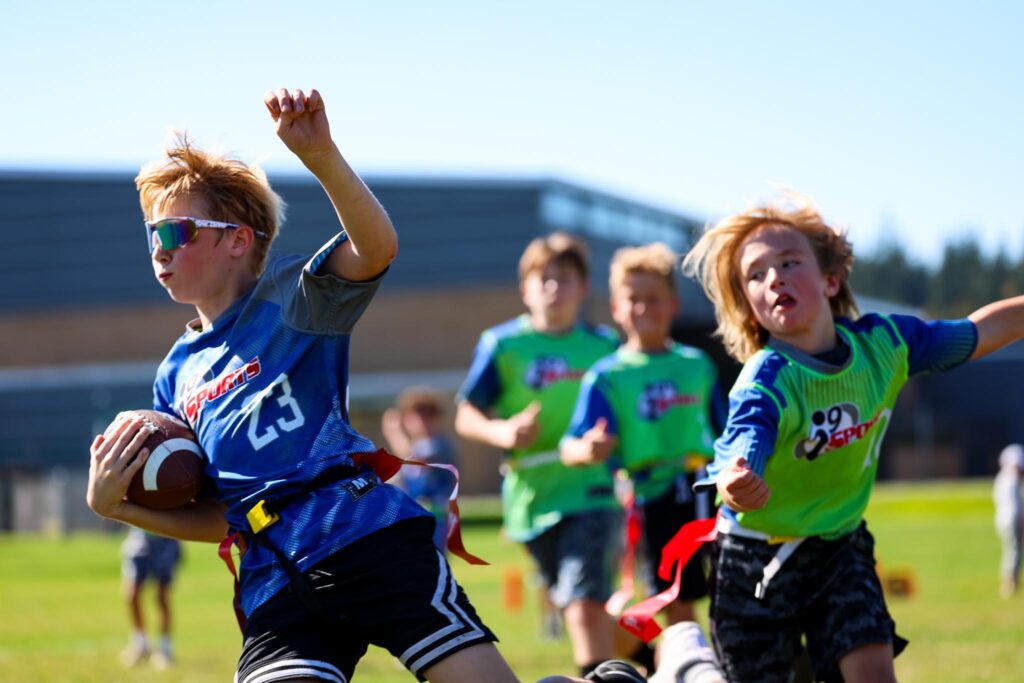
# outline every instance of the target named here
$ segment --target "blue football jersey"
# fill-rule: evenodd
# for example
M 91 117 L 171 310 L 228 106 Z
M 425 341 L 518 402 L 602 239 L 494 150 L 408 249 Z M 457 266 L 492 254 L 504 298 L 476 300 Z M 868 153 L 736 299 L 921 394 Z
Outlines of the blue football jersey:
M 232 529 L 247 529 L 246 512 L 262 498 L 297 491 L 329 467 L 351 465 L 353 453 L 376 450 L 373 444 L 350 427 L 347 408 L 349 343 L 352 328 L 376 292 L 380 279 L 359 284 L 317 271 L 330 252 L 347 238 L 343 232 L 312 257 L 291 256 L 275 260 L 250 291 L 238 299 L 204 331 L 190 329 L 178 339 L 160 366 L 154 386 L 155 408 L 178 415 L 192 427 L 207 457 L 206 472 L 217 499 L 228 505 L 227 519 Z M 338 481 L 295 499 L 281 513 L 281 520 L 261 532 L 303 570 L 359 538 L 403 519 L 428 514 L 403 492 L 366 472 L 356 478 Z M 243 609 L 247 615 L 287 584 L 287 577 L 269 549 L 256 544 L 244 555 L 240 574 Z

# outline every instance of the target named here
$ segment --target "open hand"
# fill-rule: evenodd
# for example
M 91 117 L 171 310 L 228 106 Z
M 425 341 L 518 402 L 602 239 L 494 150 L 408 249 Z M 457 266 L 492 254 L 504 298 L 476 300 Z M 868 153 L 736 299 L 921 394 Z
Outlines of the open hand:
M 764 507 L 770 497 L 771 493 L 769 488 L 761 477 L 748 467 L 748 463 L 743 457 L 739 457 L 727 468 L 720 472 L 717 478 L 717 488 L 724 504 L 731 509 L 737 512 L 747 512 Z

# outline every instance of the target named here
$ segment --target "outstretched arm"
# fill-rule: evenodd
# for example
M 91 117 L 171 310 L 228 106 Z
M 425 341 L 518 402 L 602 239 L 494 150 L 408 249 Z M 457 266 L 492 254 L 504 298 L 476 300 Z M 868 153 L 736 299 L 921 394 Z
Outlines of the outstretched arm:
M 982 357 L 1024 337 L 1024 295 L 1005 299 L 986 305 L 968 316 L 977 328 L 978 340 L 975 350 L 971 357 L 972 360 Z
M 343 157 L 331 137 L 324 102 L 315 88 L 306 94 L 301 90 L 288 91 L 282 88 L 265 94 L 265 104 L 277 126 L 277 135 L 315 176 L 325 190 L 349 239 L 332 252 L 320 270 L 353 281 L 369 280 L 383 272 L 397 254 L 397 235 L 384 209 Z

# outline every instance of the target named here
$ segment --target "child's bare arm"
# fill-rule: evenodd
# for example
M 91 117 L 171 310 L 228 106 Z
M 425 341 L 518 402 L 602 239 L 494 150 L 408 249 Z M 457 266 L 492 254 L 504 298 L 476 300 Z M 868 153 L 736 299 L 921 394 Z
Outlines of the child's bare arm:
M 412 453 L 412 443 L 402 424 L 402 412 L 396 408 L 389 408 L 382 415 L 381 429 L 389 448 L 393 454 L 403 458 L 408 458 Z
M 538 417 L 541 409 L 540 404 L 536 402 L 530 404 L 523 410 L 507 419 L 492 418 L 468 401 L 462 401 L 457 408 L 455 419 L 455 429 L 460 435 L 505 450 L 527 447 L 535 441 L 539 433 Z
M 322 267 L 324 271 L 352 281 L 369 280 L 383 272 L 397 254 L 397 235 L 384 209 L 344 158 L 332 139 L 324 104 L 320 94 L 314 89 L 307 94 L 300 90 L 289 91 L 283 88 L 265 94 L 265 104 L 277 126 L 277 134 L 285 144 L 317 178 L 330 199 L 349 239 L 332 252 Z
M 131 480 L 148 458 L 149 452 L 141 448 L 149 433 L 143 426 L 143 421 L 139 418 L 122 423 L 110 436 L 97 435 L 90 448 L 90 467 L 86 498 L 89 506 L 99 515 L 124 522 L 158 534 L 188 540 L 218 542 L 226 536 L 228 529 L 224 515 L 225 505 L 213 500 L 200 500 L 172 510 L 154 510 L 129 502 L 125 497 Z
M 979 358 L 997 350 L 1014 341 L 1024 338 L 1024 296 L 1017 296 L 989 304 L 972 313 L 969 318 L 976 326 L 978 334 L 978 343 L 970 360 Z

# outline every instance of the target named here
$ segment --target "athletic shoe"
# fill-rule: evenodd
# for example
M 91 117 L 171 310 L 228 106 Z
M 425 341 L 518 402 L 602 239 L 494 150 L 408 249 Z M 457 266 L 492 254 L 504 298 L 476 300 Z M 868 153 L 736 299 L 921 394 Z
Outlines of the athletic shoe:
M 123 665 L 127 667 L 133 667 L 137 666 L 150 657 L 150 650 L 146 647 L 140 647 L 134 644 L 127 647 L 119 653 L 119 658 Z
M 656 672 L 650 679 L 650 683 L 728 683 L 718 664 L 714 654 L 705 639 L 699 625 L 694 622 L 681 622 L 672 625 L 664 630 L 660 650 L 660 664 Z
M 173 658 L 169 652 L 161 652 L 159 651 L 152 654 L 150 661 L 154 669 L 159 670 L 166 670 L 173 666 L 174 661 Z
M 590 673 L 584 679 L 598 683 L 647 683 L 647 679 L 640 674 L 637 670 L 628 663 L 618 660 L 610 660 L 600 664 Z

